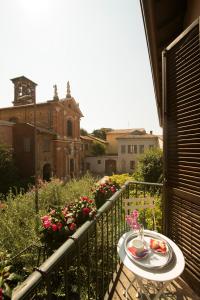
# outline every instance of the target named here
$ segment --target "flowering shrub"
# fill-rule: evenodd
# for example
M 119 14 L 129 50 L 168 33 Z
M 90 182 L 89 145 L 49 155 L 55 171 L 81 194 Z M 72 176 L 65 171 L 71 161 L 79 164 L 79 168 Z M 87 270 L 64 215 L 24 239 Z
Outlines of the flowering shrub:
M 95 202 L 94 200 L 89 198 L 89 197 L 84 196 L 79 198 L 81 199 L 73 205 L 73 211 L 77 226 L 79 226 L 83 224 L 86 221 L 93 218 L 95 216 L 96 212 L 96 207 Z
M 56 248 L 66 240 L 69 235 L 73 234 L 73 233 L 76 228 L 76 226 L 74 222 L 75 220 L 72 211 L 69 210 L 71 209 L 66 208 L 62 209 L 58 208 L 57 210 L 53 209 L 46 215 L 42 217 L 41 218 L 42 225 L 41 232 L 41 241 L 46 244 L 51 248 Z
M 107 181 L 107 182 L 99 184 L 96 187 L 93 194 L 94 196 L 95 201 L 97 208 L 101 207 L 105 202 L 108 199 L 120 188 L 118 184 Z
M 96 208 L 94 200 L 90 199 L 86 197 L 80 197 L 80 200 L 63 208 L 53 209 L 46 215 L 41 217 L 41 221 L 42 225 L 40 232 L 41 232 L 41 241 L 45 244 L 52 249 L 59 247 L 62 243 L 66 241 L 68 237 L 74 233 L 76 229 L 80 226 L 86 221 L 93 218 L 96 212 Z

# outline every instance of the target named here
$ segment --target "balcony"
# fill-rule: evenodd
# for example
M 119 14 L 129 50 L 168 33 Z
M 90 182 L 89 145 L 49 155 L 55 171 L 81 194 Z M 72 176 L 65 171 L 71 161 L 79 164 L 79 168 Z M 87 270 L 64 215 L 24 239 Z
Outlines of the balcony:
M 134 197 L 145 196 L 150 195 L 155 197 L 162 213 L 164 212 L 162 197 L 162 184 L 158 184 L 137 182 L 127 182 L 124 186 L 109 199 L 98 211 L 95 220 L 86 222 L 55 252 L 39 266 L 35 268 L 35 271 L 14 291 L 12 300 L 27 299 L 67 299 L 71 300 L 80 299 L 86 299 L 90 300 L 97 299 L 102 300 L 125 299 L 123 293 L 125 288 L 132 279 L 134 275 L 120 262 L 117 252 L 117 243 L 122 234 L 128 230 L 125 220 L 125 215 L 123 203 L 123 199 L 127 199 L 129 196 Z M 169 286 L 165 293 L 165 299 L 188 299 L 195 300 L 199 299 L 184 281 L 180 277 Z M 129 290 L 128 299 L 136 299 L 136 295 L 138 288 L 136 284 Z M 165 227 L 160 212 L 157 217 L 159 231 L 164 232 Z

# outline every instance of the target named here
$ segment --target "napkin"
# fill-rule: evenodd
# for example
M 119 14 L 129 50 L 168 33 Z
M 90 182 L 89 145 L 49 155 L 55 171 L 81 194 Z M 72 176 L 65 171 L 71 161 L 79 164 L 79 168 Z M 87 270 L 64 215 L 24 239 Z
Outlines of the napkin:
M 144 255 L 149 251 L 146 249 L 145 248 L 142 252 L 138 253 L 137 254 L 137 249 L 134 247 L 129 247 L 128 250 L 132 255 L 138 257 L 138 258 L 142 257 L 146 256 Z
M 166 242 L 161 240 L 151 239 L 150 242 L 150 248 L 156 251 L 157 252 L 165 254 L 167 251 L 167 249 Z

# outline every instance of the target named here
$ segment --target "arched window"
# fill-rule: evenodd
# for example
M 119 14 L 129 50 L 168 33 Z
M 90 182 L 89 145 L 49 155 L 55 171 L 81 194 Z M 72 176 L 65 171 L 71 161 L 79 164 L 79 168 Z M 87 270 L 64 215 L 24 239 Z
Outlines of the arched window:
M 72 137 L 73 135 L 73 126 L 71 125 L 73 125 L 71 120 L 67 120 L 67 135 L 68 137 Z

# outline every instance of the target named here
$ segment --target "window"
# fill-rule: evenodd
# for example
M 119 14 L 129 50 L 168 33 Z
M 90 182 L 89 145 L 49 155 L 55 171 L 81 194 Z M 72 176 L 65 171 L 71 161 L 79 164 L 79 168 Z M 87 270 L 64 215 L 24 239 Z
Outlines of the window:
M 98 160 L 97 163 L 100 164 L 101 164 L 101 160 Z
M 144 145 L 139 145 L 139 153 L 144 153 Z
M 87 144 L 85 144 L 85 150 L 87 151 L 89 149 L 89 145 Z
M 126 153 L 126 146 L 125 145 L 121 145 L 121 153 Z
M 44 139 L 43 144 L 43 151 L 45 152 L 49 152 L 50 150 L 50 140 L 48 139 Z
M 71 120 L 67 120 L 67 135 L 68 137 L 72 137 L 73 136 L 73 132 L 72 121 Z
M 130 169 L 134 170 L 135 168 L 135 161 L 130 161 Z
M 135 153 L 136 155 L 137 151 L 137 145 L 128 145 L 128 153 L 130 154 L 131 153 Z
M 24 144 L 23 142 L 24 146 L 24 152 L 30 152 L 31 148 L 31 141 L 29 137 L 24 138 L 24 142 L 23 140 Z

